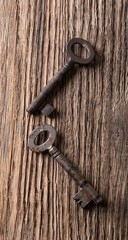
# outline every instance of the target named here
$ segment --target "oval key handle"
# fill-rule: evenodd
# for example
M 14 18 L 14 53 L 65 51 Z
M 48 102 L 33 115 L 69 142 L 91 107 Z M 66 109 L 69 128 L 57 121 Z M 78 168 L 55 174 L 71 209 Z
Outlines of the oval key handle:
M 72 62 L 80 64 L 89 64 L 91 61 L 92 63 L 92 61 L 94 57 L 94 50 L 91 44 L 87 41 L 81 38 L 74 38 L 70 40 L 67 45 L 67 50 Z M 73 52 L 73 48 L 75 44 L 78 44 L 87 49 L 88 53 L 89 56 L 87 58 L 83 58 L 79 57 Z
M 33 130 L 28 139 L 28 146 L 32 151 L 37 152 L 44 152 L 45 150 L 49 150 L 52 146 L 55 141 L 56 137 L 56 132 L 54 128 L 51 126 L 46 124 L 41 126 L 40 126 Z M 44 133 L 42 132 L 48 132 L 48 139 L 43 143 L 39 145 L 36 144 L 35 141 L 37 137 L 40 133 Z

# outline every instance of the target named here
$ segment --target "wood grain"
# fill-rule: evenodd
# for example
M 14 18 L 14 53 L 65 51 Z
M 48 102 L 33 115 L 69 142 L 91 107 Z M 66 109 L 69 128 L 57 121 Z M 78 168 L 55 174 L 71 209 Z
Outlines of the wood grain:
M 1 211 L 0 222 L 0 240 L 10 240 L 48 240 L 128 240 L 128 126 L 128 93 L 127 62 L 127 0 L 121 0 L 74 0 L 66 1 L 54 0 L 50 1 L 36 0 L 0 0 L 0 77 L 1 81 L 0 96 L 0 134 L 1 138 L 0 161 L 0 184 L 1 188 L 0 207 Z M 46 154 L 37 154 L 30 151 L 27 146 L 27 139 L 32 130 L 43 122 L 52 124 L 58 132 L 58 147 L 74 164 L 78 165 L 82 173 L 105 199 L 106 205 L 88 210 L 83 210 L 78 207 L 72 198 L 78 190 L 76 185 L 57 163 Z M 79 68 L 76 74 L 67 76 L 61 87 L 49 100 L 57 110 L 53 119 L 49 119 L 42 116 L 31 116 L 26 111 L 27 107 L 51 78 L 65 62 L 67 58 L 66 42 L 73 37 L 81 37 L 87 40 L 94 46 L 96 53 L 95 61 L 92 66 Z

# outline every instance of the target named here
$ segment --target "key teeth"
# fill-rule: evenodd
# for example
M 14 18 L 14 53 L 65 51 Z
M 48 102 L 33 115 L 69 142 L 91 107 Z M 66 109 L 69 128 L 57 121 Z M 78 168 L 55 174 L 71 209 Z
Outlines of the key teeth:
M 85 208 L 86 206 L 81 200 L 77 200 L 79 201 L 76 200 L 77 203 L 81 208 Z
M 83 191 L 81 189 L 75 196 L 73 199 L 74 199 L 81 208 L 84 208 L 93 200 L 86 197 L 88 196 L 83 195 Z
M 49 104 L 45 104 L 44 106 L 40 108 L 41 113 L 47 117 L 49 117 L 53 112 L 55 110 L 53 106 Z
M 93 202 L 97 205 L 101 203 L 102 202 L 102 198 L 97 194 L 95 196 L 90 194 L 87 190 L 86 192 L 85 189 L 81 189 L 75 196 L 73 199 L 74 199 L 81 208 L 85 208 L 90 202 Z
M 51 117 L 52 114 L 55 110 L 53 106 L 49 104 L 45 103 L 46 104 L 42 103 L 44 104 L 39 107 L 34 108 L 36 107 L 31 107 L 31 105 L 27 107 L 29 108 L 26 109 L 27 112 L 32 114 L 35 115 L 40 113 L 41 112 L 44 116 L 49 117 Z

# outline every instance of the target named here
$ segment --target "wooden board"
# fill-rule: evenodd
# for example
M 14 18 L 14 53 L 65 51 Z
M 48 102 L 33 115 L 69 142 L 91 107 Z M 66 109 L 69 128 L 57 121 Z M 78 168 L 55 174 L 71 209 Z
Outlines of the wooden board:
M 128 240 L 128 181 L 127 177 L 128 169 L 128 79 L 126 75 L 127 57 L 126 52 L 127 30 L 126 26 L 127 20 L 127 0 L 98 0 L 72 0 L 68 1 L 52 0 L 45 1 L 41 0 L 17 0 L 13 1 L 1 0 L 0 6 L 0 105 L 1 146 L 0 151 L 0 170 L 1 176 L 0 180 L 1 190 L 0 207 L 1 211 L 0 222 L 0 240 L 11 240 L 48 240 Z M 76 184 L 53 159 L 46 154 L 37 154 L 30 151 L 27 146 L 28 136 L 35 127 L 45 122 L 54 126 L 58 132 L 58 147 L 80 170 L 88 180 L 103 197 L 106 203 L 104 207 L 95 207 L 89 210 L 81 210 L 72 198 L 78 189 Z M 49 100 L 57 110 L 53 119 L 49 119 L 42 116 L 31 116 L 26 111 L 27 107 L 61 66 L 65 63 L 67 58 L 66 45 L 68 40 L 74 37 L 81 37 L 87 40 L 95 47 L 96 55 L 93 66 L 79 68 L 75 74 L 68 75 L 61 85 L 61 87 Z

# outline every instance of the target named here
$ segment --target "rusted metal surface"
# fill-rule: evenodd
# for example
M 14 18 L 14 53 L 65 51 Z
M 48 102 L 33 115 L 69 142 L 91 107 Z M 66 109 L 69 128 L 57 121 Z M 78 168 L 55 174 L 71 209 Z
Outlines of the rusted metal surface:
M 91 44 L 85 40 L 81 38 L 74 38 L 70 40 L 67 45 L 67 49 L 69 56 L 69 58 L 66 64 L 54 75 L 49 83 L 45 86 L 43 90 L 28 107 L 26 111 L 32 114 L 36 114 L 42 107 L 42 113 L 47 116 L 51 115 L 53 109 L 52 109 L 49 107 L 47 107 L 47 111 L 45 111 L 43 110 L 44 106 L 43 102 L 44 103 L 51 92 L 55 89 L 56 89 L 59 84 L 62 80 L 63 77 L 73 68 L 75 64 L 79 64 L 86 65 L 92 62 L 92 61 L 94 57 L 94 50 Z M 86 49 L 88 53 L 88 57 L 87 58 L 83 58 L 76 56 L 74 52 L 73 53 L 73 48 L 75 44 L 78 44 Z
M 38 127 L 34 130 L 33 130 L 28 139 L 28 145 L 31 150 L 35 152 L 43 152 L 50 149 L 54 143 L 56 138 L 56 132 L 54 128 L 51 126 L 46 124 Z M 37 137 L 41 133 L 43 132 L 48 132 L 48 136 L 47 140 L 43 143 L 39 145 L 36 144 L 35 141 Z
M 57 147 L 53 146 L 54 143 L 56 138 L 56 132 L 54 128 L 51 126 L 46 124 L 41 126 L 40 126 L 33 131 L 29 137 L 28 141 L 28 145 L 31 150 L 37 152 L 43 152 L 46 150 L 48 150 L 50 155 L 53 156 L 53 157 L 64 169 L 73 179 L 81 188 L 81 190 L 76 195 L 74 198 L 74 199 L 81 208 L 85 208 L 89 203 L 93 201 L 96 204 L 98 204 L 102 202 L 102 198 L 99 195 L 89 183 L 82 177 L 77 168 L 75 168 L 65 156 L 59 151 Z M 36 145 L 35 140 L 40 133 L 47 131 L 48 133 L 48 137 L 46 141 L 39 145 Z

